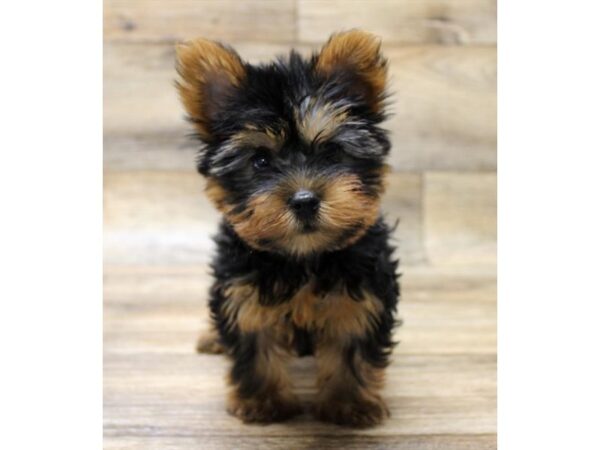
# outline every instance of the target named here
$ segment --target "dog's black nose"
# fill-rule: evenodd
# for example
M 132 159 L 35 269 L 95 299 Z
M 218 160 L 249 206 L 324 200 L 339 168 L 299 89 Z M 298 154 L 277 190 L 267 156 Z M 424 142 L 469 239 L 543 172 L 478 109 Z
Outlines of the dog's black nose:
M 315 216 L 319 208 L 320 200 L 313 192 L 306 190 L 297 191 L 290 199 L 289 202 L 291 208 L 300 219 L 305 220 L 310 220 Z

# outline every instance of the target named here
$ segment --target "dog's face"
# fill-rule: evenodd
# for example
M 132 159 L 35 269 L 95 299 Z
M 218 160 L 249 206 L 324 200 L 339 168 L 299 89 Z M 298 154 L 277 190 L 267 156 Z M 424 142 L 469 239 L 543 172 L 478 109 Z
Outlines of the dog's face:
M 233 50 L 211 41 L 198 40 L 179 46 L 177 50 L 179 79 L 177 83 L 181 99 L 203 145 L 198 162 L 199 171 L 207 177 L 207 194 L 242 239 L 256 249 L 300 256 L 341 249 L 355 242 L 377 220 L 385 170 L 384 160 L 390 145 L 385 132 L 378 126 L 384 118 L 383 106 L 386 80 L 386 60 L 381 56 L 379 42 L 369 34 L 356 30 L 332 36 L 319 54 L 306 61 L 296 53 L 268 65 L 252 66 L 243 62 Z

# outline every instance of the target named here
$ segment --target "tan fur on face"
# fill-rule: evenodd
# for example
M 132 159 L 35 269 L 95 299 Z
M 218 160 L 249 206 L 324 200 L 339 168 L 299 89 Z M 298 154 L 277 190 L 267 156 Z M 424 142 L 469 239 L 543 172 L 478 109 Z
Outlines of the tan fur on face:
M 354 71 L 365 84 L 367 89 L 366 96 L 369 103 L 375 112 L 382 109 L 382 95 L 385 89 L 387 74 L 387 63 L 380 52 L 381 43 L 374 35 L 360 30 L 353 30 L 345 32 L 334 34 L 322 49 L 317 61 L 316 70 L 327 77 L 345 70 Z
M 177 61 L 177 70 L 180 77 L 176 84 L 180 98 L 188 114 L 195 124 L 198 132 L 203 139 L 210 139 L 210 131 L 209 127 L 210 117 L 218 106 L 219 98 L 214 98 L 225 95 L 232 87 L 238 87 L 245 76 L 245 68 L 239 56 L 232 50 L 225 47 L 218 43 L 204 39 L 198 39 L 178 45 L 176 49 Z
M 247 129 L 236 134 L 230 138 L 229 142 L 238 148 L 249 147 L 253 149 L 262 147 L 274 151 L 279 151 L 285 140 L 285 132 L 282 130 L 276 131 L 272 129 L 258 130 L 248 126 Z
M 241 238 L 250 245 L 257 248 L 261 248 L 261 239 L 275 240 L 282 239 L 295 227 L 293 214 L 288 209 L 283 197 L 274 193 L 267 193 L 256 195 L 250 200 L 246 209 L 240 213 L 233 213 L 234 205 L 227 204 L 226 199 L 227 193 L 215 179 L 209 178 L 205 190 L 208 196 L 220 211 L 224 213 L 230 223 Z
M 298 131 L 306 143 L 314 145 L 327 140 L 333 136 L 338 128 L 348 117 L 347 106 L 330 103 L 325 103 L 314 97 L 308 97 L 295 111 L 295 119 Z
M 334 229 L 345 229 L 357 224 L 359 224 L 363 233 L 357 233 L 353 238 L 358 239 L 368 228 L 374 224 L 378 216 L 379 208 L 380 204 L 379 197 L 375 198 L 368 196 L 360 191 L 361 187 L 361 183 L 359 177 L 352 174 L 337 177 L 327 184 L 320 211 L 320 216 L 323 223 L 326 228 Z
M 249 201 L 247 210 L 239 214 L 230 214 L 228 217 L 236 232 L 243 239 L 250 244 L 258 248 L 262 247 L 261 240 L 283 240 L 289 231 L 295 228 L 293 214 L 287 207 L 286 202 L 283 197 L 274 193 L 270 192 L 255 196 Z
M 318 219 L 318 232 L 306 234 L 287 235 L 285 248 L 292 253 L 302 255 L 325 249 L 334 250 L 343 248 L 355 242 L 376 222 L 379 213 L 380 203 L 379 197 L 369 196 L 362 192 L 360 179 L 355 174 L 345 174 L 329 179 L 312 179 L 299 186 L 316 192 L 321 198 L 321 202 Z M 341 240 L 342 234 L 348 229 L 354 229 L 352 234 Z
M 306 176 L 299 172 L 294 176 L 290 176 L 283 184 L 271 191 L 259 194 L 251 198 L 245 211 L 233 213 L 234 206 L 225 204 L 226 192 L 215 180 L 209 179 L 206 189 L 207 195 L 226 216 L 238 235 L 250 245 L 260 249 L 273 244 L 293 254 L 303 255 L 325 249 L 332 250 L 343 248 L 355 242 L 375 223 L 378 217 L 380 204 L 379 196 L 375 197 L 367 195 L 361 191 L 361 182 L 357 175 L 351 174 L 340 175 L 331 179 Z M 301 233 L 301 226 L 287 206 L 287 200 L 292 194 L 301 189 L 308 189 L 317 193 L 321 198 L 317 231 L 307 234 Z M 349 229 L 353 230 L 352 234 L 341 240 L 342 234 Z M 379 194 L 384 190 L 382 185 Z M 270 244 L 263 244 L 266 240 Z
M 213 178 L 208 178 L 205 187 L 205 192 L 207 196 L 213 203 L 219 211 L 224 212 L 228 211 L 229 209 L 226 203 L 226 199 L 227 193 L 223 187 Z

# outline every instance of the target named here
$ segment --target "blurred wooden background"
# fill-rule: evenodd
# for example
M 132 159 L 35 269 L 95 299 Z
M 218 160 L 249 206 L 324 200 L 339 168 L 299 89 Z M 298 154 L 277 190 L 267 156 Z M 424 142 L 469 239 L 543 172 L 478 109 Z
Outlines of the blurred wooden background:
M 487 0 L 282 0 L 222 1 L 180 0 L 104 0 L 105 382 L 105 444 L 107 448 L 249 448 L 256 444 L 297 448 L 375 447 L 414 448 L 495 448 L 495 357 L 496 167 L 496 2 Z M 394 417 L 382 428 L 358 434 L 314 423 L 307 417 L 296 423 L 259 428 L 242 426 L 226 416 L 222 409 L 224 360 L 192 354 L 194 336 L 205 324 L 206 265 L 212 247 L 211 238 L 218 216 L 202 195 L 203 181 L 194 171 L 195 144 L 186 138 L 189 130 L 174 89 L 174 43 L 198 36 L 227 41 L 249 62 L 265 61 L 294 47 L 307 54 L 319 47 L 332 31 L 360 27 L 381 36 L 390 62 L 394 114 L 387 124 L 393 135 L 392 174 L 384 207 L 390 220 L 401 220 L 396 234 L 404 275 L 404 296 L 400 310 L 406 325 L 397 332 L 400 344 L 387 387 Z M 295 437 L 294 444 L 277 441 L 283 436 Z

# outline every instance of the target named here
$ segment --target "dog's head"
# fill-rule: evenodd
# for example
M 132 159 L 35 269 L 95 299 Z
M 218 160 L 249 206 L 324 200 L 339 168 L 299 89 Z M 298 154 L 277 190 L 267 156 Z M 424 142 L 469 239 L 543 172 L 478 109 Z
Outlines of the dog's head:
M 198 161 L 198 169 L 207 179 L 207 194 L 241 238 L 253 248 L 299 256 L 340 249 L 354 243 L 377 220 L 385 170 L 384 160 L 390 146 L 386 133 L 378 126 L 384 118 L 384 107 L 387 65 L 380 52 L 380 43 L 375 37 L 365 32 L 355 30 L 333 35 L 319 53 L 306 60 L 293 51 L 289 57 L 267 65 L 253 66 L 242 61 L 235 51 L 218 43 L 201 39 L 177 46 L 178 88 L 181 100 L 203 146 Z

